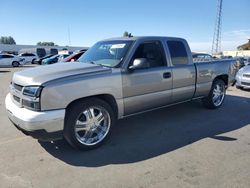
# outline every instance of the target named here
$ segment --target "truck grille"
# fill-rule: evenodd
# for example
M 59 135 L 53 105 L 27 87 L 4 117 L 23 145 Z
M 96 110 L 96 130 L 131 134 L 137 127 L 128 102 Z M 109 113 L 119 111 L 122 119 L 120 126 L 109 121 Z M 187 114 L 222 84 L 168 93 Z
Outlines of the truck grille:
M 20 107 L 22 107 L 22 101 L 21 99 L 23 86 L 13 83 L 10 85 L 10 92 L 12 96 L 12 99 L 15 104 Z
M 241 84 L 246 86 L 250 86 L 250 83 L 245 82 L 241 82 Z
M 243 78 L 244 77 L 250 78 L 250 74 L 243 74 Z
M 13 94 L 13 98 L 16 102 L 20 103 L 20 98 L 14 95 Z
M 16 90 L 21 91 L 22 91 L 23 86 L 19 85 L 14 83 L 13 85 Z

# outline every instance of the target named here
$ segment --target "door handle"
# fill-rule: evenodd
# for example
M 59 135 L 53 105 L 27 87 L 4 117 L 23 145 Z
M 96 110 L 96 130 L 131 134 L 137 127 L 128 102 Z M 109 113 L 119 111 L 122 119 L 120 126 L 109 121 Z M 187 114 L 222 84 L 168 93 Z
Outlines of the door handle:
M 163 73 L 163 78 L 167 79 L 165 78 L 171 78 L 171 72 L 167 72 Z

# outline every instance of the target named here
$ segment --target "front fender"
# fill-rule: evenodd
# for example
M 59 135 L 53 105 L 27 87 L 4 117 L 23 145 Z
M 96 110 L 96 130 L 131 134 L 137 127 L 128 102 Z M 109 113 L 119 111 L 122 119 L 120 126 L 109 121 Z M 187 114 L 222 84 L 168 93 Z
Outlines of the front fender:
M 122 83 L 121 76 L 120 72 L 115 72 L 108 74 L 102 74 L 94 75 L 86 77 L 69 78 L 65 80 L 61 80 L 58 82 L 51 82 L 51 84 L 47 84 L 43 89 L 41 96 L 41 110 L 65 109 L 71 102 L 82 98 L 89 97 L 97 95 L 106 94 L 112 95 L 117 100 L 122 99 Z

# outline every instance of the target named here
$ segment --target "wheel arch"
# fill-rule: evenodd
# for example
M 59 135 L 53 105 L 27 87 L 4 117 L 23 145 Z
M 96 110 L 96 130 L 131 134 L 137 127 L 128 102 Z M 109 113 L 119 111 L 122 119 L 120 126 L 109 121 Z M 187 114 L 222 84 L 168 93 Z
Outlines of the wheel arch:
M 114 96 L 110 94 L 99 94 L 97 95 L 89 96 L 76 99 L 72 101 L 67 105 L 66 109 L 66 113 L 67 115 L 67 111 L 71 106 L 80 101 L 89 100 L 94 99 L 92 98 L 97 98 L 102 100 L 109 104 L 114 111 L 116 119 L 117 117 L 118 119 L 118 106 L 116 100 Z
M 229 78 L 227 74 L 221 74 L 223 75 L 219 75 L 214 78 L 213 82 L 216 80 L 222 80 L 225 84 L 226 87 L 228 87 L 228 84 Z

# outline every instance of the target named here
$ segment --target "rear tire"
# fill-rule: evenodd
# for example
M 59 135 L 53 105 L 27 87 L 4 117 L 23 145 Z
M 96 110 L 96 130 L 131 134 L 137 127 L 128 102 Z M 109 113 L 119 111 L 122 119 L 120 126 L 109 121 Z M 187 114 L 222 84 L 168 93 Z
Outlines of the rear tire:
M 13 63 L 12 61 L 12 66 L 15 67 L 19 67 L 20 66 L 19 62 L 15 61 Z
M 224 81 L 220 79 L 215 79 L 213 83 L 210 91 L 208 96 L 202 99 L 202 101 L 205 107 L 209 109 L 215 109 L 220 108 L 223 103 L 224 102 L 226 89 Z
M 97 98 L 89 98 L 91 99 L 82 100 L 78 101 L 72 105 L 68 107 L 65 119 L 64 133 L 64 137 L 69 144 L 75 148 L 82 150 L 88 150 L 96 148 L 103 144 L 108 138 L 111 132 L 112 127 L 115 123 L 116 117 L 113 110 L 109 104 L 102 100 Z

